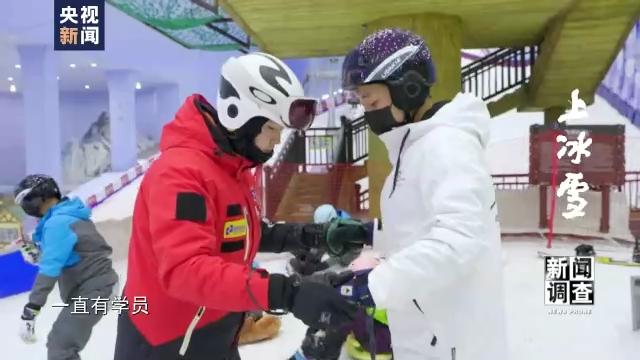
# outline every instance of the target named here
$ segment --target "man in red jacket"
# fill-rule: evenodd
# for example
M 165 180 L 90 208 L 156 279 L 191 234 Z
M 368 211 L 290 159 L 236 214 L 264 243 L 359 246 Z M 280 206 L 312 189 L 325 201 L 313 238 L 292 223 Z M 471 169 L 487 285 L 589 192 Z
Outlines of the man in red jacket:
M 127 282 L 123 293 L 129 304 L 146 301 L 146 309 L 131 307 L 119 317 L 115 360 L 154 360 L 187 359 L 191 360 L 238 359 L 237 337 L 245 312 L 254 310 L 290 312 L 310 327 L 325 328 L 341 326 L 354 318 L 357 308 L 342 298 L 330 285 L 250 269 L 257 251 L 279 252 L 312 247 L 346 249 L 342 240 L 359 242 L 362 229 L 352 229 L 349 239 L 333 235 L 328 245 L 325 226 L 312 224 L 267 224 L 261 220 L 250 169 L 270 159 L 283 127 L 306 130 L 313 121 L 316 101 L 303 96 L 303 89 L 295 74 L 280 60 L 268 54 L 255 53 L 228 60 L 222 67 L 218 99 L 219 114 L 201 95 L 191 95 L 176 114 L 175 119 L 164 127 L 161 142 L 161 154 L 144 177 L 135 204 L 129 254 Z

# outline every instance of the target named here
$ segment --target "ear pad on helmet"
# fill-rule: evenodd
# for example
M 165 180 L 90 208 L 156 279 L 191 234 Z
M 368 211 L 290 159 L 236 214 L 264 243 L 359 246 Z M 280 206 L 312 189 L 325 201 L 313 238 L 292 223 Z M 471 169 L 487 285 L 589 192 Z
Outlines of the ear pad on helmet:
M 409 70 L 401 77 L 395 80 L 387 80 L 393 104 L 405 112 L 411 112 L 421 107 L 429 95 L 430 88 L 423 76 L 414 70 Z

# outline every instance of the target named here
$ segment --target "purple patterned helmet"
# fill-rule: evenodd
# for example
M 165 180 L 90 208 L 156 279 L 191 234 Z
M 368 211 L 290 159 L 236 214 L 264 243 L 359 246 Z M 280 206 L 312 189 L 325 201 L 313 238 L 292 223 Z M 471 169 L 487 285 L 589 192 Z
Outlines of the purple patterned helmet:
M 393 103 L 398 107 L 406 111 L 412 111 L 421 106 L 429 95 L 429 89 L 435 82 L 435 70 L 430 51 L 422 38 L 414 33 L 400 29 L 395 28 L 380 30 L 368 36 L 354 49 L 346 56 L 343 64 L 342 75 L 343 89 L 352 90 L 361 85 L 373 83 L 384 83 L 389 87 Z

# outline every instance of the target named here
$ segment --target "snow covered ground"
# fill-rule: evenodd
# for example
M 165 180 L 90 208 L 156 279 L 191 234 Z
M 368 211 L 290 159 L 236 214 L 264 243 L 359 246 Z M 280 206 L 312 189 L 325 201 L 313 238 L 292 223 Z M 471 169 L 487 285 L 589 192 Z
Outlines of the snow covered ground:
M 504 240 L 504 271 L 510 352 L 512 360 L 568 359 L 593 360 L 637 360 L 640 352 L 640 331 L 631 332 L 629 276 L 633 275 L 640 276 L 640 268 L 635 268 L 595 264 L 595 304 L 590 315 L 549 315 L 552 306 L 544 306 L 543 289 L 544 279 L 543 260 L 536 255 L 536 250 L 544 250 L 543 240 L 538 238 L 520 238 Z M 33 345 L 25 345 L 18 339 L 17 330 L 22 307 L 27 301 L 27 293 L 0 300 L 0 349 L 7 355 L 6 359 L 41 360 L 46 358 L 46 335 L 59 310 L 47 306 L 38 318 L 37 331 L 39 342 Z M 242 358 L 248 360 L 286 360 L 301 343 L 305 330 L 304 325 L 290 315 L 283 318 L 283 326 L 278 337 L 270 341 L 241 347 Z M 90 341 L 83 353 L 83 360 L 112 360 L 117 326 L 117 315 L 113 313 L 106 316 L 95 328 Z M 272 271 L 284 272 L 284 265 L 288 256 L 284 255 L 261 255 L 261 265 Z M 608 250 L 607 255 L 618 257 L 629 256 L 629 249 L 596 244 L 596 249 Z M 569 255 L 577 243 L 558 241 L 556 249 L 566 249 Z M 123 280 L 126 273 L 126 262 L 118 261 L 116 267 Z M 57 289 L 50 295 L 49 306 L 59 300 Z M 478 334 L 478 336 L 490 336 L 490 334 Z
M 50 305 L 61 302 L 57 288 L 49 295 L 48 304 L 42 311 L 37 320 L 36 331 L 39 341 L 31 346 L 21 342 L 17 334 L 22 308 L 28 301 L 28 294 L 22 294 L 0 300 L 0 350 L 9 357 L 0 357 L 9 360 L 41 360 L 46 359 L 46 336 L 61 309 L 52 307 Z M 283 317 L 281 332 L 278 337 L 268 342 L 243 346 L 241 350 L 242 359 L 279 360 L 288 359 L 295 351 L 302 341 L 306 330 L 305 325 L 290 315 Z M 112 360 L 113 358 L 117 328 L 117 313 L 108 313 L 94 329 L 90 341 L 81 355 L 84 360 Z M 284 272 L 286 254 L 281 256 L 266 256 L 274 260 L 261 261 L 261 265 L 272 271 Z M 114 264 L 123 284 L 126 277 L 126 261 L 119 261 Z

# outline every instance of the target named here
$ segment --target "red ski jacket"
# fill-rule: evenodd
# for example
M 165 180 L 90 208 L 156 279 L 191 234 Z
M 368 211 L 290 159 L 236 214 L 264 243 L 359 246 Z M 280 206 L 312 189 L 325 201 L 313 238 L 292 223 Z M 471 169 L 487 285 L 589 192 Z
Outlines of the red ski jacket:
M 256 302 L 263 309 L 268 308 L 268 290 L 269 280 L 265 273 L 252 272 L 250 266 L 258 249 L 261 236 L 261 221 L 248 160 L 223 150 L 223 138 L 215 140 L 205 120 L 203 107 L 211 109 L 210 115 L 216 116 L 214 110 L 201 95 L 193 95 L 188 98 L 173 120 L 164 127 L 161 139 L 161 155 L 153 164 L 143 179 L 135 204 L 129 252 L 127 281 L 124 294 L 129 302 L 129 318 L 139 333 L 153 346 L 177 340 L 184 336 L 183 346 L 188 343 L 192 333 L 221 319 L 232 312 L 238 313 L 257 309 Z M 146 297 L 148 315 L 141 311 L 134 315 L 132 304 L 136 297 Z

